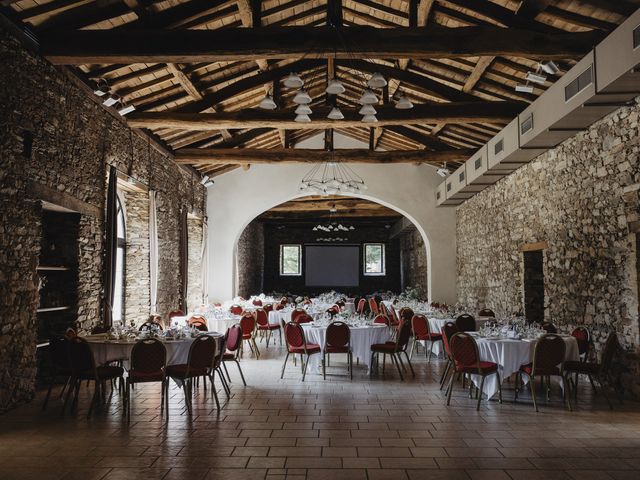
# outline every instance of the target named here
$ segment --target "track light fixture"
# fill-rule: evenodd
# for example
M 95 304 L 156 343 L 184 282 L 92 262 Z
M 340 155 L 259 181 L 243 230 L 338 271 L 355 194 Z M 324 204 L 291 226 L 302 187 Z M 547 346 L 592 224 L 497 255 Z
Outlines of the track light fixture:
M 532 82 L 538 84 L 544 85 L 547 79 L 547 76 L 539 73 L 529 72 L 528 72 L 525 77 L 527 81 Z
M 556 75 L 558 74 L 560 70 L 558 66 L 552 61 L 549 61 L 545 62 L 540 62 L 539 67 L 541 70 L 550 75 Z

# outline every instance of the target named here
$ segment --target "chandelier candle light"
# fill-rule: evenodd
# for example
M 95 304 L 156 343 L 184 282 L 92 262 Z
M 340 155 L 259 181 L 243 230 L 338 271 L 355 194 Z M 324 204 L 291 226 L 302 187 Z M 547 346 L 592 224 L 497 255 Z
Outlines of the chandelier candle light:
M 299 188 L 300 193 L 307 194 L 318 194 L 323 196 L 340 194 L 361 193 L 367 189 L 364 180 L 360 177 L 347 165 L 332 159 L 315 165 L 311 169 L 303 178 L 300 183 Z

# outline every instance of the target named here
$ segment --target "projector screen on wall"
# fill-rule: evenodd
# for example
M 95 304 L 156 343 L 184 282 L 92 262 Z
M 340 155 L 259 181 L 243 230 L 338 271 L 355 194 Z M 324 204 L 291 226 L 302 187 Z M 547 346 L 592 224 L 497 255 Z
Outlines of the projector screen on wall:
M 357 287 L 359 284 L 359 259 L 360 255 L 358 246 L 305 246 L 305 286 L 337 287 Z

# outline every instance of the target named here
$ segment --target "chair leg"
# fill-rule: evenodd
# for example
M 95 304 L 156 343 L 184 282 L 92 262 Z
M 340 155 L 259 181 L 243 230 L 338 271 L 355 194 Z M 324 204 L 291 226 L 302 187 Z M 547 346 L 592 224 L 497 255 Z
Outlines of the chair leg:
M 92 412 L 95 404 L 98 402 L 100 395 L 100 382 L 96 379 L 94 382 L 94 392 L 90 405 L 87 415 L 87 418 L 90 418 Z
M 323 351 L 322 365 L 323 379 L 326 380 L 326 355 Z
M 399 359 L 397 355 L 392 353 L 390 356 L 393 363 L 395 363 L 396 367 L 400 377 L 401 381 L 404 381 L 404 376 L 403 378 L 402 371 L 400 365 Z
M 221 363 L 224 370 L 226 374 L 228 381 L 231 382 L 231 379 L 227 368 L 226 365 L 225 361 L 223 360 Z
M 170 379 L 166 377 L 163 383 L 163 387 L 165 391 L 166 412 L 166 419 L 168 422 L 169 416 L 169 385 Z
M 564 375 L 561 376 L 563 380 L 563 397 L 567 405 L 568 410 L 572 412 L 571 397 L 571 390 L 570 383 L 566 375 L 562 374 Z
M 501 383 L 501 379 L 500 375 L 498 371 L 496 371 L 496 375 L 498 384 L 499 402 L 501 405 L 502 403 L 502 394 Z M 482 394 L 482 390 L 480 393 L 480 397 Z
M 479 411 L 481 402 L 484 383 L 486 376 L 484 375 L 482 375 L 480 385 L 477 402 L 476 410 Z
M 220 409 L 220 405 L 219 400 L 215 386 L 215 370 L 212 370 L 210 377 L 211 385 L 211 387 L 216 404 L 216 407 L 219 412 Z
M 130 422 L 131 402 L 130 393 L 130 383 L 129 378 L 127 378 L 125 390 L 125 407 L 127 418 L 127 422 Z M 164 396 L 163 394 L 162 400 L 164 401 Z
M 372 378 L 373 374 L 375 357 L 375 353 L 373 351 L 371 354 L 369 366 L 369 377 Z
M 220 369 L 217 369 L 222 384 L 226 394 L 227 398 L 230 398 L 230 387 Z
M 430 361 L 432 354 L 432 350 L 434 342 L 430 340 L 429 342 L 428 340 L 428 348 L 427 345 L 427 341 L 425 341 L 425 349 L 429 351 L 424 352 L 427 357 L 427 363 L 430 363 Z
M 383 353 L 383 365 L 382 370 L 383 376 L 385 372 L 386 358 L 386 353 Z
M 301 363 L 304 363 L 302 379 L 303 383 L 304 382 L 306 375 L 306 373 L 310 357 L 310 355 L 307 355 L 306 361 L 303 361 L 301 357 Z
M 235 362 L 237 365 L 241 378 L 243 382 L 244 386 L 247 386 L 242 370 L 240 364 L 236 358 Z M 285 363 L 286 365 L 286 360 Z
M 411 372 L 413 377 L 415 378 L 415 372 L 413 368 L 409 357 L 406 352 L 405 350 L 404 352 L 405 356 Z
M 534 407 L 536 412 L 539 412 L 536 399 L 535 378 L 533 376 L 529 376 L 530 389 L 532 396 Z
M 455 378 L 455 370 L 450 376 L 449 383 L 447 387 L 447 393 L 446 391 L 447 399 L 446 405 L 449 406 L 451 398 L 454 380 Z
M 401 367 L 404 373 L 405 371 L 406 373 L 406 367 L 405 367 L 400 354 L 398 352 L 396 355 L 396 360 L 398 360 Z
M 600 390 L 605 398 L 609 406 L 610 410 L 613 410 L 613 407 L 609 397 L 607 393 L 606 392 L 605 383 L 601 377 L 602 376 L 598 376 L 598 382 L 600 389 Z
M 451 363 L 447 358 L 447 362 L 444 370 L 440 380 L 440 390 L 442 390 L 446 382 L 446 380 L 451 368 Z
M 256 359 L 259 359 L 260 355 L 260 353 L 257 345 L 255 341 L 255 338 L 252 338 L 253 348 L 254 346 L 255 351 Z
M 283 378 L 286 366 L 289 356 L 289 352 L 287 352 L 282 369 L 281 374 L 281 379 Z M 295 359 L 295 354 L 294 357 Z
M 349 352 L 348 356 L 349 360 L 349 364 L 350 378 L 352 381 L 353 377 L 353 356 L 352 352 Z

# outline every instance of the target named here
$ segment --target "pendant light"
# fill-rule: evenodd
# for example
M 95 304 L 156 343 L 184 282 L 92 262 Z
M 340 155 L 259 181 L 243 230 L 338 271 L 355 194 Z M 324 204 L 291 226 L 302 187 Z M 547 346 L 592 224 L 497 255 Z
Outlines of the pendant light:
M 366 115 L 362 117 L 362 122 L 367 123 L 374 123 L 378 121 L 375 115 Z
M 305 104 L 301 104 L 296 108 L 295 113 L 298 115 L 310 115 L 312 112 L 311 108 L 307 105 Z
M 271 96 L 272 95 L 266 94 L 259 104 L 259 107 L 265 110 L 273 110 L 277 108 L 276 104 Z
M 344 119 L 344 116 L 338 107 L 333 107 L 329 114 L 328 114 L 327 118 L 334 120 L 340 120 Z
M 373 104 L 378 103 L 378 99 L 376 95 L 369 89 L 365 89 L 360 99 L 359 98 L 359 103 L 364 104 L 362 105 Z
M 298 74 L 291 72 L 284 81 L 284 85 L 288 88 L 300 88 L 304 85 L 304 81 L 302 79 Z
M 293 100 L 293 102 L 300 105 L 301 104 L 306 104 L 311 103 L 312 100 L 306 90 L 302 89 L 296 93 L 296 94 Z
M 345 92 L 345 88 L 340 81 L 334 78 L 334 79 L 330 80 L 325 91 L 329 94 L 337 95 L 341 94 Z
M 299 123 L 307 123 L 311 122 L 309 115 L 305 114 L 299 114 L 295 117 L 295 121 Z
M 377 113 L 375 109 L 372 105 L 368 104 L 370 105 L 365 105 L 360 109 L 358 113 L 363 116 L 370 115 L 374 115 Z
M 404 110 L 405 109 L 412 109 L 414 105 L 412 103 L 405 95 L 400 95 L 397 99 L 395 106 L 396 109 Z
M 382 88 L 386 86 L 387 85 L 387 81 L 385 79 L 379 72 L 375 72 L 370 78 L 367 83 L 368 86 L 372 88 Z

